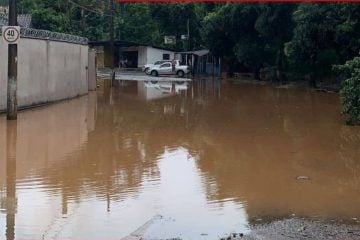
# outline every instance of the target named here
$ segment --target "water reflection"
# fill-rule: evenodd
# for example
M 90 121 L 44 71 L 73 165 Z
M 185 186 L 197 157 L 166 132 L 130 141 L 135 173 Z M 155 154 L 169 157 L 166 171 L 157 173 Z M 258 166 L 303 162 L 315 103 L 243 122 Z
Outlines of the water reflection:
M 159 99 L 175 95 L 181 93 L 181 91 L 184 91 L 188 89 L 188 83 L 184 82 L 179 83 L 173 82 L 154 82 L 148 81 L 150 82 L 140 82 L 137 84 L 138 88 L 138 92 L 140 97 L 146 100 L 152 100 Z
M 6 231 L 5 235 L 7 240 L 11 240 L 15 239 L 15 218 L 17 201 L 16 198 L 16 152 L 17 130 L 17 121 L 12 121 L 7 123 L 6 134 L 6 140 L 7 144 L 6 151 L 6 195 L 4 199 L 2 199 L 2 208 L 5 209 L 6 215 Z
M 244 232 L 248 230 L 247 224 L 259 218 L 279 218 L 293 214 L 327 220 L 332 218 L 347 219 L 360 216 L 359 175 L 360 129 L 343 126 L 337 95 L 280 89 L 262 86 L 221 84 L 218 80 L 196 81 L 192 85 L 182 84 L 165 87 L 147 86 L 143 83 L 128 83 L 116 86 L 112 92 L 105 86 L 89 96 L 39 109 L 20 113 L 15 136 L 3 118 L 0 118 L 0 189 L 4 199 L 17 199 L 13 208 L 8 208 L 2 199 L 0 224 L 5 224 L 16 218 L 16 230 L 10 228 L 1 235 L 13 236 L 12 232 L 20 239 L 101 239 L 120 238 L 128 235 L 159 214 L 165 217 L 145 229 L 144 234 L 156 238 L 181 237 L 185 239 L 213 239 L 231 231 Z M 156 88 L 166 98 L 154 97 L 148 93 L 148 88 Z M 300 175 L 310 176 L 311 180 L 302 182 L 294 179 Z M 17 167 L 8 168 L 15 159 Z

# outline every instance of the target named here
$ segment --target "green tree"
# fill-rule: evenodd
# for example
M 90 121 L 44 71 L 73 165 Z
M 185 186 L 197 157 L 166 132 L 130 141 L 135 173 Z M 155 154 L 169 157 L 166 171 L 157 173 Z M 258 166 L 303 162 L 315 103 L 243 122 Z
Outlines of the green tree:
M 301 4 L 294 13 L 295 28 L 292 40 L 288 45 L 289 55 L 294 67 L 294 71 L 307 76 L 311 85 L 316 87 L 316 79 L 331 75 L 331 65 L 340 63 L 352 58 L 358 53 L 359 49 L 360 28 L 359 15 L 360 6 L 357 4 Z
M 150 12 L 150 8 L 148 3 L 126 3 L 118 6 L 116 18 L 117 32 L 117 38 L 120 39 L 145 44 L 156 45 L 160 45 L 163 41 L 161 37 L 158 29 L 157 24 L 153 19 Z
M 72 1 L 54 0 L 43 1 L 41 0 L 21 0 L 18 5 L 18 9 L 23 13 L 32 14 L 33 26 L 35 28 L 67 33 L 74 34 L 87 37 L 92 40 L 96 40 L 104 38 L 107 35 L 109 18 L 107 15 L 108 5 L 94 0 L 77 0 L 75 5 Z M 85 10 L 89 9 L 93 11 Z
M 276 72 L 275 76 L 278 81 L 284 82 L 285 80 L 284 72 L 286 69 L 286 57 L 284 52 L 286 43 L 291 40 L 294 26 L 292 19 L 292 14 L 293 10 L 296 6 L 296 4 L 282 3 L 264 3 L 260 5 L 259 14 L 255 24 L 255 28 L 259 35 L 263 40 L 265 44 L 264 50 L 268 52 L 268 59 L 266 59 L 266 63 L 270 66 L 275 66 Z
M 343 65 L 336 66 L 335 69 L 339 72 L 345 75 L 346 79 L 343 83 L 340 93 L 341 98 L 343 107 L 343 111 L 347 116 L 347 124 L 360 124 L 360 57 L 356 57 L 353 59 L 348 61 Z
M 255 78 L 259 78 L 260 69 L 266 66 L 276 66 L 279 72 L 283 72 L 285 59 L 284 52 L 284 44 L 291 39 L 293 26 L 292 21 L 292 10 L 295 5 L 291 4 L 232 4 L 228 3 L 210 13 L 205 17 L 203 26 L 204 40 L 207 45 L 216 55 L 222 57 L 233 69 L 237 63 L 249 70 L 253 71 Z
M 195 48 L 200 45 L 201 45 L 200 28 L 199 22 L 201 21 L 196 13 L 196 4 L 192 3 L 154 3 L 150 5 L 150 11 L 151 15 L 157 23 L 160 36 L 171 35 L 176 36 L 177 42 L 175 48 L 180 49 L 186 50 Z M 190 38 L 190 44 L 191 45 L 184 47 L 184 42 L 181 41 L 181 35 L 187 35 L 188 30 L 187 27 L 187 23 L 189 20 Z
M 236 37 L 234 33 L 236 31 L 233 26 L 233 22 L 229 14 L 229 13 L 235 5 L 228 3 L 221 6 L 207 13 L 202 23 L 202 37 L 205 44 L 207 48 L 211 51 L 213 55 L 217 57 L 221 57 L 224 62 L 229 66 L 229 70 L 230 74 L 234 71 L 238 61 L 235 54 L 234 49 L 236 42 Z

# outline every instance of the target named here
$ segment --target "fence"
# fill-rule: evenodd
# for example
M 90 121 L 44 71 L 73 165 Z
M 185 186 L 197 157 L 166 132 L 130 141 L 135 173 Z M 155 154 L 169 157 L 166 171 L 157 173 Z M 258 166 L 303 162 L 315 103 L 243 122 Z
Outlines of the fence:
M 69 34 L 54 32 L 46 30 L 42 30 L 30 28 L 21 28 L 21 37 L 26 38 L 31 38 L 35 39 L 48 40 L 64 42 L 79 44 L 86 45 L 88 44 L 88 39 L 83 37 L 73 35 Z M 3 26 L 0 22 L 0 28 Z M 1 35 L 1 30 L 0 32 L 0 37 Z

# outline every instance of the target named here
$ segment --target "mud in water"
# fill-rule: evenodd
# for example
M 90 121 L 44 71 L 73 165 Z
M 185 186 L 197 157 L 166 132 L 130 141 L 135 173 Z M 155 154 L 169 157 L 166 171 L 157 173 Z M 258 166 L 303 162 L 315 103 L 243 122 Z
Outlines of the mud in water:
M 322 93 L 300 90 L 279 89 L 267 86 L 222 84 L 214 80 L 199 80 L 190 85 L 186 83 L 150 83 L 118 82 L 111 92 L 106 84 L 100 87 L 97 92 L 81 98 L 41 108 L 20 112 L 17 123 L 7 123 L 4 115 L 0 117 L 0 239 L 119 239 L 135 232 L 152 238 L 217 239 L 231 232 L 250 233 L 250 225 L 291 217 L 303 217 L 313 220 L 345 222 L 358 225 L 360 217 L 360 128 L 346 126 L 342 117 L 338 95 L 333 93 Z

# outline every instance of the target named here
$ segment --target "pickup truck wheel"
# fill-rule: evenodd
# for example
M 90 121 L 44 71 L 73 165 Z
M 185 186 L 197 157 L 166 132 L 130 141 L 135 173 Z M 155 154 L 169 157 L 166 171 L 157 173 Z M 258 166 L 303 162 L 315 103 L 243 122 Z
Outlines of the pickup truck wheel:
M 149 68 L 147 68 L 149 67 L 145 68 L 144 72 L 147 74 L 149 74 Z
M 158 74 L 157 71 L 153 70 L 151 73 L 151 75 L 155 77 L 159 75 Z
M 177 75 L 180 77 L 184 77 L 185 74 L 184 71 L 180 70 L 177 72 Z

